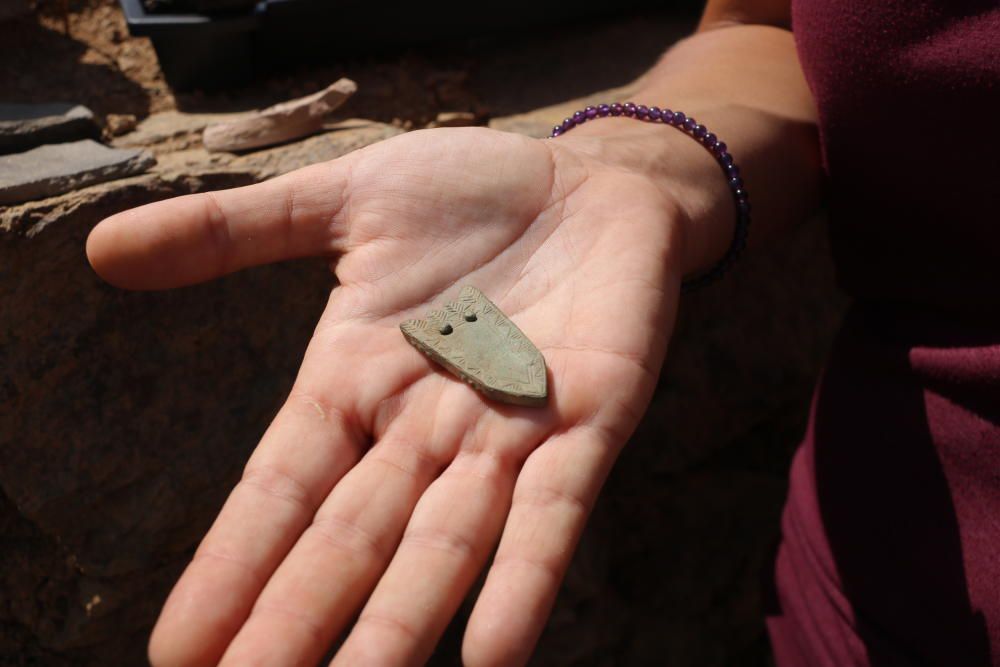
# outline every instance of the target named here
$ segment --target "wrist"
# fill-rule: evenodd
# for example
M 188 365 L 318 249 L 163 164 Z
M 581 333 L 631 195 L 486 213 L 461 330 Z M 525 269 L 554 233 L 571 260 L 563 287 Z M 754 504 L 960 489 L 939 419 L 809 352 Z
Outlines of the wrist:
M 679 256 L 684 276 L 692 276 L 710 269 L 724 256 L 732 242 L 737 212 L 727 179 L 713 155 L 700 143 L 677 128 L 659 123 L 640 122 L 629 117 L 604 117 L 576 127 L 571 132 L 550 141 L 605 166 L 624 170 L 648 180 L 676 208 L 672 217 L 680 227 L 678 235 L 682 241 Z

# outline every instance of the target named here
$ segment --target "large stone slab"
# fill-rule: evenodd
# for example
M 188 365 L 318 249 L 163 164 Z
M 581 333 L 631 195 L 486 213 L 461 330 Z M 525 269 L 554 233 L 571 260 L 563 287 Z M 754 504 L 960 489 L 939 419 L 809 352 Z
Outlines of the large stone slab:
M 329 294 L 332 277 L 324 261 L 293 262 L 243 273 L 208 285 L 167 292 L 128 293 L 103 285 L 86 263 L 86 234 L 97 221 L 120 210 L 172 196 L 247 184 L 245 176 L 221 173 L 197 178 L 164 179 L 147 174 L 15 207 L 7 220 L 24 234 L 0 233 L 0 588 L 0 665 L 142 665 L 150 626 L 167 591 L 252 448 L 291 385 L 301 354 Z M 211 392 L 227 396 L 225 414 L 211 409 L 195 386 L 211 386 Z M 201 438 L 210 422 L 213 435 Z
M 17 203 L 57 195 L 93 184 L 130 176 L 144 172 L 155 163 L 155 158 L 147 152 L 136 149 L 112 149 L 86 138 L 80 141 L 42 146 L 25 152 L 0 157 L 0 205 Z
M 58 143 L 88 138 L 96 138 L 101 134 L 92 112 L 85 106 L 68 103 L 28 104 L 10 103 L 0 103 L 0 154 L 4 153 L 21 152 L 45 144 Z

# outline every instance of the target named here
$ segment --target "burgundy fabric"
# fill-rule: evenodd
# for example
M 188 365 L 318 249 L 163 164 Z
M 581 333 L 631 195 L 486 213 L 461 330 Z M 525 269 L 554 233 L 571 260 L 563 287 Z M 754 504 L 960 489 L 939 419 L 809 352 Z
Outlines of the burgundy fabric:
M 793 28 L 800 57 L 818 106 L 825 163 L 832 180 L 833 244 L 842 282 L 850 293 L 866 298 L 932 304 L 948 310 L 1000 308 L 996 287 L 1000 281 L 1000 180 L 1000 5 L 994 0 L 793 0 Z
M 897 665 L 1000 666 L 1000 116 L 1000 3 L 966 0 L 793 0 L 793 30 L 803 66 L 818 105 L 824 162 L 830 178 L 831 242 L 841 284 L 855 299 L 815 393 L 808 432 L 794 460 L 774 573 L 775 597 L 767 622 L 779 667 Z

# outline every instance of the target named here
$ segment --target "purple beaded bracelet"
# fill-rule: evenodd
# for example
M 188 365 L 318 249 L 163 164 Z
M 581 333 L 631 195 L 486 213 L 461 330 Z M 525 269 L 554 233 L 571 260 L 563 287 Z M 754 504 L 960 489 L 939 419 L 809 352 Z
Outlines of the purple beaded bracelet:
M 737 217 L 733 240 L 726 253 L 718 263 L 709 270 L 682 282 L 682 291 L 688 291 L 715 281 L 730 269 L 745 248 L 747 241 L 751 206 L 737 166 L 725 143 L 721 141 L 703 125 L 679 111 L 626 103 L 592 105 L 575 112 L 561 124 L 554 127 L 549 138 L 558 137 L 571 129 L 592 119 L 611 116 L 623 116 L 650 122 L 659 122 L 676 127 L 691 136 L 708 149 L 724 171 L 736 205 Z

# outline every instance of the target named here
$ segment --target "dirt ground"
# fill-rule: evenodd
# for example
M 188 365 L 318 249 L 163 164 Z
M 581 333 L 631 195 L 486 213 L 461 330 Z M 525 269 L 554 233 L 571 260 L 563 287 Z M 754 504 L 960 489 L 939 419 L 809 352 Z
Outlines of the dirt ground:
M 521 112 L 627 82 L 652 65 L 665 46 L 681 35 L 694 20 L 690 12 L 635 13 L 557 27 L 475 37 L 372 55 L 363 53 L 329 62 L 300 64 L 257 76 L 251 84 L 222 92 L 174 93 L 164 79 L 149 38 L 131 36 L 116 0 L 38 0 L 34 14 L 0 24 L 0 90 L 5 101 L 28 102 L 66 101 L 87 104 L 102 120 L 109 114 L 132 114 L 139 120 L 155 112 L 177 109 L 188 111 L 233 111 L 265 106 L 316 91 L 344 75 L 359 83 L 359 91 L 349 104 L 349 114 L 410 128 L 426 126 L 440 111 L 472 111 L 480 122 L 492 116 Z M 628 44 L 627 50 L 594 49 L 594 44 Z M 565 62 L 570 53 L 574 63 Z

